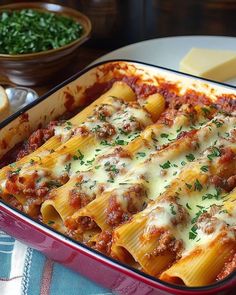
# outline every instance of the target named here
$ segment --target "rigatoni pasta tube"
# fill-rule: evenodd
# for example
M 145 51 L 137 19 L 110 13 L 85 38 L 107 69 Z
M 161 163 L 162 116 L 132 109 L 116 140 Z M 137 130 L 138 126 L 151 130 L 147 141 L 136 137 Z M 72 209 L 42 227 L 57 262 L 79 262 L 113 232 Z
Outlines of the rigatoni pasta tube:
M 181 280 L 185 285 L 192 287 L 203 286 L 212 283 L 216 278 L 219 273 L 222 269 L 224 265 L 228 260 L 231 255 L 231 251 L 236 248 L 236 243 L 232 240 L 227 240 L 223 234 L 220 234 L 210 243 L 199 247 L 195 249 L 186 256 L 175 263 L 167 270 L 161 274 L 160 279 L 168 282 L 177 283 Z M 191 272 L 189 267 L 191 266 Z
M 164 97 L 160 94 L 158 93 L 157 93 L 150 95 L 146 100 L 144 106 L 144 107 L 151 115 L 154 122 L 159 118 L 161 114 L 165 109 L 165 101 Z
M 131 88 L 125 82 L 117 81 L 112 85 L 111 89 L 101 96 L 95 101 L 71 119 L 69 120 L 72 124 L 77 125 L 81 124 L 88 116 L 92 114 L 94 107 L 98 105 L 103 103 L 107 103 L 111 102 L 113 96 L 114 97 L 119 98 L 126 101 L 135 101 L 135 94 Z M 36 150 L 28 155 L 27 155 L 15 163 L 14 168 L 19 167 L 33 159 L 35 162 L 39 162 L 46 155 L 47 155 L 46 151 L 58 148 L 62 143 L 59 135 L 55 135 L 47 141 L 40 147 Z M 0 170 L 0 179 L 6 178 L 6 173 L 12 169 L 7 166 Z

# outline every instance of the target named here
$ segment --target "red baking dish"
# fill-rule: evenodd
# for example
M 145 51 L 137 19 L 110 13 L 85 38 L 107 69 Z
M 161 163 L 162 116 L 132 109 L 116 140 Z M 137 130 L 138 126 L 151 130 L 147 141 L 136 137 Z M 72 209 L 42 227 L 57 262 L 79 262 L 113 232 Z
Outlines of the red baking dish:
M 203 287 L 189 287 L 173 285 L 162 281 L 104 255 L 55 231 L 46 225 L 32 219 L 21 212 L 0 200 L 0 228 L 17 239 L 40 251 L 50 258 L 72 269 L 119 294 L 235 294 L 236 286 L 236 276 L 235 272 L 224 279 L 214 284 Z M 6 120 L 0 124 L 0 157 L 4 156 L 15 145 L 28 137 L 34 130 L 43 126 L 60 115 L 75 108 L 89 103 L 97 97 L 108 85 L 108 81 L 116 79 L 126 75 L 130 75 L 138 77 L 144 81 L 153 81 L 157 78 L 176 83 L 182 88 L 193 89 L 202 93 L 217 93 L 236 96 L 235 87 L 198 78 L 167 69 L 138 62 L 121 60 L 123 61 L 110 61 L 92 66 L 75 75 Z

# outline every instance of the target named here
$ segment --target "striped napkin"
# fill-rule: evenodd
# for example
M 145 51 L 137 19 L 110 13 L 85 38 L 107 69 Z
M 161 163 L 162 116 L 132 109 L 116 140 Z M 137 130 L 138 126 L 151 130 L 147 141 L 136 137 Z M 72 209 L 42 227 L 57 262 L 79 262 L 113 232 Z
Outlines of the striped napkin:
M 78 274 L 64 267 L 63 266 L 48 259 L 43 255 L 37 251 L 30 248 L 19 242 L 1 231 L 0 232 L 0 295 L 62 295 L 66 294 L 75 295 L 105 295 L 113 294 L 110 291 L 99 286 Z

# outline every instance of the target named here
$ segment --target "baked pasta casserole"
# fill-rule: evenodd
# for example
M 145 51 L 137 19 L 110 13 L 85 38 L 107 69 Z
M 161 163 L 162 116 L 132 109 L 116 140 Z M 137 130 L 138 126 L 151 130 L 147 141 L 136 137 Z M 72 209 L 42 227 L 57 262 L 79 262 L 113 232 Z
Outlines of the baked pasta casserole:
M 12 206 L 69 237 L 144 272 L 167 282 L 189 286 L 204 286 L 225 278 L 236 269 L 236 103 L 235 96 L 223 97 L 213 100 L 197 92 L 177 93 L 173 85 L 168 87 L 142 84 L 134 79 L 125 79 L 110 81 L 109 88 L 92 103 L 70 119 L 54 121 L 47 126 L 34 132 L 15 153 L 15 158 L 9 163 L 2 159 L 2 167 L 0 171 L 0 198 Z

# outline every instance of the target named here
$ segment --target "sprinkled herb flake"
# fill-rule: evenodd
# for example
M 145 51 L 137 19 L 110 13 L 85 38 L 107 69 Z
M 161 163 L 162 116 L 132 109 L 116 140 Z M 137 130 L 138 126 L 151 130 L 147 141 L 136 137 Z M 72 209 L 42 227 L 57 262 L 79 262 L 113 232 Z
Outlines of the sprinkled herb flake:
M 120 139 L 116 139 L 115 141 L 115 145 L 126 145 L 129 143 L 127 141 Z
M 100 145 L 107 146 L 111 146 L 113 145 L 106 140 L 102 140 L 100 143 Z
M 210 171 L 209 170 L 209 166 L 201 166 L 200 170 L 201 168 L 201 171 L 206 172 Z
M 169 169 L 171 167 L 171 163 L 168 159 L 168 161 L 161 165 L 158 165 L 163 169 Z
M 197 221 L 200 215 L 206 212 L 207 212 L 203 207 L 202 209 L 198 211 L 195 215 L 195 216 L 191 221 L 192 224 L 195 224 Z
M 180 126 L 176 131 L 176 133 L 178 133 L 182 131 L 183 126 Z
M 217 128 L 220 128 L 224 123 L 216 119 L 215 120 L 211 120 L 213 121 L 211 122 L 215 124 Z
M 186 203 L 186 207 L 190 210 L 192 210 L 192 208 L 188 205 L 190 204 Z
M 84 156 L 80 150 L 78 148 L 77 152 L 79 153 L 79 157 L 77 158 L 80 158 L 78 159 L 82 161 L 84 157 Z
M 196 179 L 194 183 L 194 190 L 197 191 L 201 191 L 203 188 L 202 184 L 200 183 L 198 179 Z
M 69 130 L 73 129 L 72 128 L 72 123 L 69 121 L 67 121 L 65 122 L 66 126 L 64 129 Z
M 19 173 L 21 170 L 21 168 L 17 168 L 17 169 L 10 172 L 12 174 L 19 174 Z
M 104 114 L 100 113 L 99 114 L 98 116 L 101 122 L 102 120 L 103 122 L 106 121 L 106 116 Z
M 114 179 L 108 179 L 107 182 L 112 183 L 114 183 Z
M 92 164 L 95 160 L 95 158 L 94 158 L 90 160 L 88 160 L 86 161 L 88 165 L 92 165 Z
M 194 161 L 195 160 L 195 156 L 194 155 L 190 153 L 191 154 L 186 155 L 187 160 L 190 162 Z
M 162 138 L 168 138 L 169 136 L 169 134 L 165 133 L 161 133 L 160 136 Z
M 207 155 L 208 159 L 212 161 L 214 159 L 212 158 L 219 157 L 221 156 L 221 154 L 220 150 L 216 147 L 212 147 L 212 149 L 210 150 L 212 150 L 210 154 Z
M 69 164 L 66 164 L 64 168 L 67 173 L 69 174 L 71 169 L 71 163 L 67 163 Z
M 185 183 L 185 184 L 189 190 L 190 189 L 192 188 L 192 185 L 188 183 Z
M 46 223 L 49 225 L 53 225 L 55 222 L 51 220 L 50 220 Z
M 197 225 L 194 225 L 190 230 L 189 235 L 189 239 L 190 239 L 194 240 L 197 236 Z
M 203 107 L 200 109 L 204 112 L 205 116 L 209 115 L 210 114 L 210 110 L 208 108 L 204 107 Z
M 175 210 L 174 205 L 172 202 L 170 205 L 169 203 L 171 212 L 172 215 L 176 215 L 176 211 Z
M 144 152 L 138 152 L 137 155 L 138 157 L 135 158 L 144 157 L 146 156 L 146 153 Z
M 221 190 L 217 188 L 215 192 L 216 193 L 210 194 L 212 193 L 208 193 L 202 196 L 202 200 L 211 199 L 220 200 L 221 198 Z
M 32 166 L 35 162 L 35 160 L 31 159 L 30 158 L 30 163 Z

